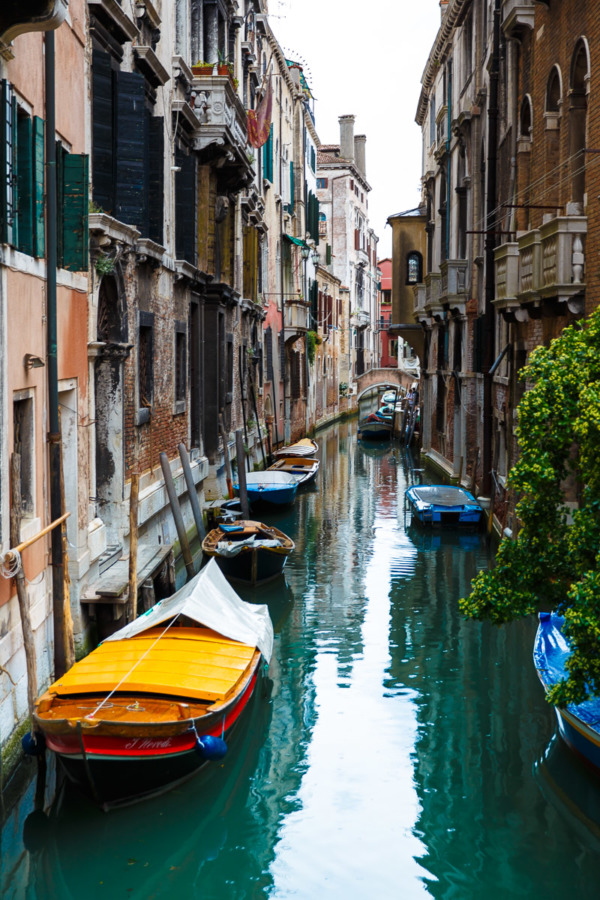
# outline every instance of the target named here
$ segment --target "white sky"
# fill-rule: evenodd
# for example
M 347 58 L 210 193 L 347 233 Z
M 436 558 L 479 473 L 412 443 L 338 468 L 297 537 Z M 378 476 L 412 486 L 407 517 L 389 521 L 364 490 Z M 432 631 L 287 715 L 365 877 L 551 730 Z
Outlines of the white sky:
M 366 156 L 367 178 L 372 188 L 369 200 L 370 223 L 379 237 L 379 258 L 391 256 L 391 228 L 385 224 L 389 215 L 417 206 L 420 199 L 421 153 L 421 132 L 415 121 L 422 72 L 440 24 L 439 0 L 283 0 L 269 0 L 269 16 L 273 30 L 284 51 L 303 63 L 314 95 L 317 132 L 322 143 L 339 143 L 339 115 L 350 114 L 356 115 L 355 134 L 367 134 Z

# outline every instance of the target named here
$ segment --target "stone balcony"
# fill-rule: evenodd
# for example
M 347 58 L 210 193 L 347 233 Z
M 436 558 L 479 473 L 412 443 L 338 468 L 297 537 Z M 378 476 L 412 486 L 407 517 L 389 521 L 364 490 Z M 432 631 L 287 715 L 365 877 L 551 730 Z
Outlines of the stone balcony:
M 467 290 L 468 260 L 446 260 L 440 265 L 441 275 L 439 301 L 442 305 L 461 315 L 465 314 L 468 297 Z
M 201 161 L 208 164 L 213 163 L 219 166 L 221 179 L 221 188 L 235 191 L 251 184 L 255 174 L 247 147 L 247 137 L 246 114 L 244 107 L 228 75 L 207 75 L 193 77 L 190 103 L 198 122 L 198 128 L 194 134 L 194 149 L 199 153 Z
M 517 242 L 505 243 L 495 250 L 495 271 L 496 293 L 494 303 L 506 318 L 522 319 L 521 311 L 526 310 L 531 317 L 541 314 L 541 306 L 553 302 L 557 304 L 556 312 L 564 311 L 564 305 L 574 314 L 583 312 L 583 298 L 585 290 L 585 240 L 587 232 L 587 218 L 582 216 L 561 216 L 550 219 L 538 228 L 521 235 Z
M 285 299 L 284 318 L 284 335 L 285 341 L 295 341 L 309 330 L 310 314 L 310 302 L 300 298 L 292 297 Z
M 506 37 L 520 40 L 526 29 L 533 30 L 535 19 L 535 0 L 504 0 L 501 13 L 502 17 L 502 28 Z
M 415 321 L 419 321 L 427 315 L 425 307 L 426 307 L 426 303 L 427 291 L 425 283 L 421 283 L 413 286 L 414 308 Z
M 425 277 L 425 301 L 424 310 L 426 315 L 440 319 L 443 315 L 443 306 L 441 300 L 441 290 L 442 278 L 441 273 L 428 273 Z

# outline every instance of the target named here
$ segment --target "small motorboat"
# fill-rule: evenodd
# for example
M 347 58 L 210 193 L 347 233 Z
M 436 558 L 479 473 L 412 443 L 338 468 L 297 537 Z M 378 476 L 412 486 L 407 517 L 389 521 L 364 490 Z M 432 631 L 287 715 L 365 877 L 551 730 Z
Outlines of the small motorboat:
M 388 421 L 380 417 L 376 413 L 371 413 L 359 422 L 358 427 L 358 438 L 365 440 L 389 440 L 392 435 L 392 424 L 391 420 Z
M 396 420 L 399 420 L 404 410 L 404 406 L 401 402 L 397 402 L 395 405 L 391 404 L 385 404 L 377 410 L 374 414 L 380 418 L 392 422 L 395 413 Z
M 299 485 L 304 484 L 313 479 L 316 475 L 320 466 L 319 460 L 312 458 L 308 458 L 289 456 L 291 457 L 281 457 L 269 467 L 267 471 L 283 471 L 297 476 Z
M 228 523 L 222 523 L 208 533 L 202 544 L 203 553 L 215 559 L 224 575 L 231 581 L 240 581 L 253 585 L 264 582 L 276 577 L 282 572 L 288 557 L 295 547 L 294 541 L 277 528 L 268 526 L 257 521 L 247 520 L 240 520 Z
M 565 708 L 555 707 L 560 736 L 571 749 L 598 773 L 600 773 L 600 697 L 595 697 L 578 704 L 572 704 Z M 535 639 L 533 657 L 538 676 L 546 691 L 567 677 L 566 663 L 572 651 L 568 641 L 563 632 L 564 618 L 556 613 L 542 612 L 539 615 L 539 624 Z
M 416 519 L 423 524 L 440 525 L 478 525 L 483 514 L 483 510 L 473 495 L 459 486 L 441 485 L 415 485 L 407 490 L 405 496 Z
M 104 809 L 129 804 L 168 790 L 225 755 L 230 735 L 244 727 L 245 713 L 272 653 L 273 630 L 267 606 L 244 603 L 229 584 L 213 559 L 203 570 L 181 589 L 111 636 L 58 680 L 38 699 L 34 712 L 34 729 L 44 735 L 47 748 L 56 754 L 69 778 Z
M 263 471 L 246 473 L 246 486 L 249 504 L 266 503 L 276 505 L 284 505 L 294 502 L 298 486 L 298 477 L 287 472 L 265 470 Z M 234 489 L 239 492 L 239 483 L 235 483 Z
M 313 439 L 304 438 L 290 445 L 282 447 L 277 450 L 273 451 L 273 456 L 277 458 L 286 457 L 311 457 L 315 456 L 319 448 L 317 443 Z

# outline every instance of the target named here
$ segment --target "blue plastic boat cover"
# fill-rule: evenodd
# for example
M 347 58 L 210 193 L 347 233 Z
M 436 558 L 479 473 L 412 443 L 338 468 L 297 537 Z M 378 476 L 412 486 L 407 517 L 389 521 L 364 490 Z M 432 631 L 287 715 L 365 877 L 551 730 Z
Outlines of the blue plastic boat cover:
M 533 657 L 535 666 L 542 682 L 546 687 L 550 688 L 561 680 L 567 677 L 566 663 L 571 653 L 571 648 L 563 633 L 564 617 L 554 613 L 543 612 L 539 614 L 539 625 L 535 640 Z M 600 724 L 600 696 L 576 705 L 570 705 L 566 708 L 570 713 L 597 731 Z
M 418 485 L 409 489 L 420 501 L 434 505 L 447 507 L 462 506 L 479 506 L 472 494 L 462 488 L 448 485 Z

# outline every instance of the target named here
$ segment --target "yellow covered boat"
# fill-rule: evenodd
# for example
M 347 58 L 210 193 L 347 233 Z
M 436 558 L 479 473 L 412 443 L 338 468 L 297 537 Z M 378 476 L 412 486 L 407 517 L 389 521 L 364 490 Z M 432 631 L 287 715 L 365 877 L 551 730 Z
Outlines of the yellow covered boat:
M 104 808 L 130 803 L 161 792 L 194 774 L 208 763 L 225 755 L 229 738 L 239 726 L 272 651 L 273 631 L 267 607 L 243 602 L 228 583 L 213 560 L 190 583 L 112 636 L 55 682 L 37 703 L 33 722 L 72 780 Z

